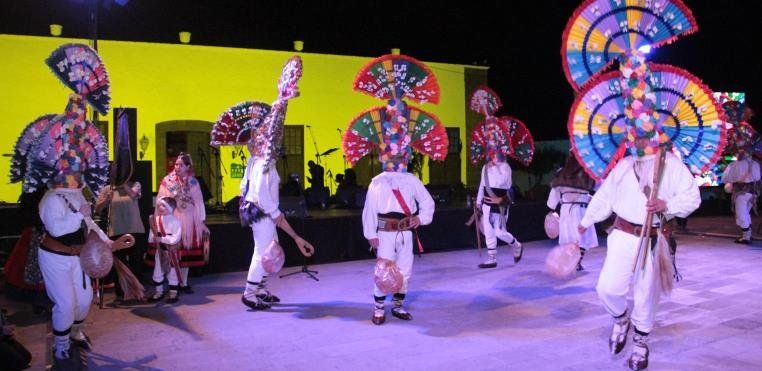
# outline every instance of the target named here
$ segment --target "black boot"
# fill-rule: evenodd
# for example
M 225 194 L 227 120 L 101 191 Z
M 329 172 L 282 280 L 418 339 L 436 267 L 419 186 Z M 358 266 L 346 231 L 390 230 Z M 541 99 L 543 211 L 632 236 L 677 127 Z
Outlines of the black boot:
M 576 270 L 579 271 L 583 271 L 584 269 L 584 268 L 581 263 L 583 259 L 586 252 L 586 249 L 584 248 L 580 248 L 580 258 L 578 262 Z
M 397 318 L 408 321 L 413 319 L 412 315 L 403 308 L 402 305 L 406 294 L 396 293 L 393 297 L 393 302 L 392 315 Z
M 514 238 L 514 241 L 510 243 L 510 246 L 512 246 L 513 250 L 514 263 L 519 263 L 523 256 L 523 246 L 518 240 Z
M 258 310 L 265 310 L 270 308 L 270 304 L 267 303 L 263 301 L 255 296 L 252 300 L 247 299 L 246 296 L 242 296 L 241 299 L 242 303 L 247 306 L 253 310 L 257 311 Z
M 256 297 L 267 303 L 279 303 L 280 301 L 279 297 L 271 294 L 266 288 L 267 276 L 264 276 L 260 282 L 255 286 L 257 286 L 256 293 Z M 251 282 L 247 283 L 255 284 Z
M 496 257 L 497 253 L 496 249 L 492 249 L 488 250 L 488 256 L 486 261 L 478 265 L 479 268 L 496 268 L 497 264 L 497 260 Z

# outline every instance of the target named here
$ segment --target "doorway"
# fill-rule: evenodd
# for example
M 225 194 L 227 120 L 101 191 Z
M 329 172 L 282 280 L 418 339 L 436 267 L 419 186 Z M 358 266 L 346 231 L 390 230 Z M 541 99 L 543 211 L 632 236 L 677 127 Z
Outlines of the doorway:
M 213 153 L 209 145 L 212 122 L 197 120 L 175 120 L 156 123 L 156 181 L 157 187 L 165 175 L 171 171 L 175 160 L 181 152 L 188 153 L 192 158 L 195 175 L 200 182 L 205 202 L 220 206 L 222 205 L 222 193 L 220 177 L 219 151 Z

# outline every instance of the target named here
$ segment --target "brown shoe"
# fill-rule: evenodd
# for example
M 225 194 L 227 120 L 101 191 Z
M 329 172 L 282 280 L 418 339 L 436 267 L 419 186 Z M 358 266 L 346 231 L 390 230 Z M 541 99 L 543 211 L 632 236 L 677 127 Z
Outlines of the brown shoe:
M 386 319 L 384 310 L 382 309 L 376 309 L 372 318 L 372 323 L 376 325 L 380 325 L 384 323 Z
M 372 318 L 372 323 L 376 325 L 380 325 L 384 323 L 386 319 L 385 315 L 383 315 L 379 317 L 374 315 Z

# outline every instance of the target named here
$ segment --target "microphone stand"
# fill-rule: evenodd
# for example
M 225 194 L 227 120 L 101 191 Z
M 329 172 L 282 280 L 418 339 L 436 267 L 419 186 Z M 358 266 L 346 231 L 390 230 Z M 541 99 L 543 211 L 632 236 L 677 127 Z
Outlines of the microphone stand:
M 224 205 L 222 202 L 222 191 L 224 184 L 224 179 L 222 174 L 223 170 L 227 176 L 227 171 L 222 163 L 220 159 L 220 149 L 213 147 L 211 147 L 212 154 L 215 158 L 218 167 L 216 175 L 217 182 L 216 195 L 217 200 L 217 204 L 219 208 L 224 209 Z M 211 163 L 210 166 L 211 169 Z
M 313 133 L 310 125 L 306 125 L 310 134 L 315 150 L 315 156 L 317 164 L 321 164 L 320 153 L 316 140 Z
M 347 167 L 347 163 L 346 156 L 343 150 L 342 149 L 343 168 L 344 174 L 346 174 Z M 335 129 L 338 131 L 340 139 L 339 143 L 342 143 L 343 141 L 343 137 L 342 130 L 339 128 Z
M 310 270 L 307 263 L 307 257 L 302 255 L 303 262 L 302 266 L 300 270 L 285 274 L 278 276 L 281 278 L 291 276 L 296 274 L 303 273 L 307 275 L 315 281 L 319 281 L 319 279 L 314 275 L 320 273 L 314 270 Z M 304 230 L 304 218 L 299 218 L 300 220 L 301 229 Z

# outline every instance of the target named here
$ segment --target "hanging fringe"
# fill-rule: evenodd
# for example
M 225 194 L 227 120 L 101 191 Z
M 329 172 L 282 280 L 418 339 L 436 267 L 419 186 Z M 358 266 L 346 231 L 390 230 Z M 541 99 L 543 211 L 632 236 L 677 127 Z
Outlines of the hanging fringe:
M 132 300 L 145 301 L 145 289 L 138 279 L 120 259 L 114 259 L 114 266 L 116 270 L 120 286 L 124 293 L 124 300 Z
M 668 238 L 664 234 L 659 231 L 655 248 L 653 250 L 653 258 L 654 278 L 652 282 L 652 289 L 653 295 L 657 298 L 661 296 L 669 296 L 674 286 L 674 280 L 675 272 L 670 255 Z

